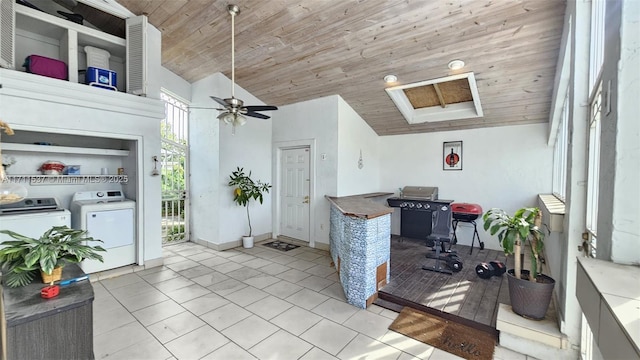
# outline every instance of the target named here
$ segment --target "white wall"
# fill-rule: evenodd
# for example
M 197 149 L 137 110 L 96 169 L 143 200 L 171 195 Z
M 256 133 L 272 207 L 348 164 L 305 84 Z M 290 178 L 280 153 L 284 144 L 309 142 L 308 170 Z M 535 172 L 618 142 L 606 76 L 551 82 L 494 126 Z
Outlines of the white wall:
M 271 183 L 271 120 L 248 118 L 245 125 L 236 129 L 236 134 L 231 136 L 231 127 L 220 123 L 217 119 L 218 111 L 211 109 L 190 109 L 189 141 L 190 145 L 191 238 L 195 241 L 205 241 L 223 248 L 237 245 L 243 235 L 249 234 L 245 208 L 236 205 L 233 201 L 232 190 L 227 185 L 228 177 L 238 166 L 252 171 L 252 179 Z M 192 107 L 209 107 L 214 108 L 220 106 L 208 96 L 230 97 L 231 81 L 219 72 L 192 84 L 191 103 Z M 254 236 L 271 233 L 271 194 L 265 194 L 263 205 L 251 203 L 250 210 Z M 265 104 L 236 85 L 236 97 L 242 99 L 247 105 L 258 105 Z
M 638 19 L 640 5 L 638 1 L 607 2 L 605 54 L 602 77 L 603 83 L 603 94 L 607 93 L 610 83 L 611 111 L 608 115 L 605 108 L 602 122 L 598 214 L 598 258 L 624 264 L 640 265 L 640 251 L 637 246 L 640 235 L 639 215 L 640 211 L 640 136 L 640 127 L 636 118 L 640 112 L 640 71 L 640 23 Z
M 380 191 L 380 184 L 379 137 L 371 128 L 342 98 L 338 96 L 338 157 L 337 196 L 345 196 Z M 362 152 L 363 168 L 358 168 L 358 161 Z
M 324 195 L 336 196 L 338 194 L 337 185 L 338 145 L 338 95 L 326 97 L 289 105 L 283 106 L 274 114 L 273 125 L 273 137 L 274 147 L 285 146 L 299 140 L 312 140 L 315 144 L 314 160 L 316 165 L 315 170 L 314 194 L 310 201 L 315 218 L 313 227 L 310 231 L 311 242 L 329 244 L 329 212 L 330 206 Z M 321 160 L 324 153 L 326 160 Z
M 170 92 L 173 96 L 177 96 L 182 100 L 189 102 L 191 101 L 191 84 L 168 69 L 164 67 L 161 67 L 161 86 L 163 90 Z
M 481 205 L 484 211 L 496 207 L 512 213 L 519 208 L 527 206 L 537 206 L 537 194 L 551 192 L 551 176 L 553 148 L 546 146 L 547 124 L 526 125 L 406 135 L 380 137 L 380 156 L 381 162 L 380 191 L 397 192 L 398 188 L 408 185 L 417 186 L 437 186 L 439 190 L 439 198 L 453 200 L 457 202 L 476 203 Z M 443 171 L 443 142 L 463 140 L 462 161 L 463 170 L 459 171 Z M 458 230 L 458 240 L 460 244 L 470 245 L 472 238 L 472 228 L 462 223 Z M 481 239 L 487 248 L 500 249 L 497 237 L 493 238 L 482 230 L 482 220 L 478 224 Z M 400 234 L 400 213 L 395 211 L 392 215 L 392 234 Z
M 130 179 L 132 183 L 123 187 L 127 196 L 132 198 L 136 196 L 140 242 L 143 244 L 143 260 L 150 260 L 162 258 L 160 224 L 160 177 L 154 177 L 150 175 L 153 168 L 152 155 L 159 155 L 160 147 L 160 120 L 163 115 L 162 104 L 156 100 L 134 97 L 127 94 L 115 93 L 78 84 L 74 84 L 28 74 L 6 71 L 3 80 L 3 90 L 0 96 L 0 118 L 14 127 L 16 131 L 25 130 L 49 133 L 55 133 L 126 139 L 139 139 L 141 168 L 142 174 L 136 174 L 137 178 Z M 39 163 L 50 159 L 87 164 L 86 171 L 95 172 L 101 167 L 110 167 L 113 172 L 118 163 L 109 158 L 92 156 L 82 157 L 73 155 L 40 153 L 31 157 L 39 157 Z M 118 184 L 104 184 L 68 185 L 58 185 L 55 195 L 60 196 L 63 204 L 68 205 L 72 194 L 77 191 L 120 188 Z M 49 196 L 42 189 L 33 187 L 33 192 L 28 196 Z M 37 83 L 36 91 L 28 91 L 31 82 Z M 37 174 L 37 169 L 31 169 L 27 174 Z M 99 165 L 86 163 L 91 161 L 99 161 Z M 133 159 L 130 163 L 137 163 L 138 159 Z M 126 174 L 137 173 L 133 169 Z M 15 75 L 23 75 L 14 79 Z M 115 106 L 116 102 L 123 106 Z
M 220 243 L 218 232 L 219 228 L 219 161 L 220 157 L 219 146 L 219 126 L 217 118 L 218 110 L 191 109 L 189 116 L 189 151 L 190 175 L 189 180 L 190 196 L 190 237 L 193 242 L 206 242 L 214 244 Z M 217 76 L 213 75 L 192 84 L 192 101 L 191 105 L 199 107 L 208 107 L 214 105 L 209 97 L 212 92 L 220 87 Z
M 228 186 L 229 177 L 233 171 L 240 167 L 247 173 L 251 170 L 251 178 L 255 181 L 259 180 L 273 185 L 271 168 L 272 132 L 272 123 L 278 119 L 278 111 L 272 112 L 260 112 L 273 117 L 267 120 L 248 117 L 246 124 L 235 129 L 235 135 L 232 135 L 232 127 L 214 119 L 220 124 L 220 173 L 219 178 L 220 192 L 219 201 L 221 226 L 219 233 L 221 243 L 241 240 L 241 236 L 248 236 L 249 230 L 245 207 L 239 206 L 233 201 L 232 188 Z M 264 195 L 264 200 L 262 204 L 253 200 L 250 201 L 249 206 L 253 236 L 269 235 L 272 230 L 272 216 L 271 211 L 272 191 Z M 208 94 L 222 98 L 226 98 L 230 96 L 231 81 L 223 75 L 218 72 L 218 82 L 222 87 Z M 245 105 L 264 105 L 264 103 L 240 87 L 236 86 L 236 97 L 243 100 Z

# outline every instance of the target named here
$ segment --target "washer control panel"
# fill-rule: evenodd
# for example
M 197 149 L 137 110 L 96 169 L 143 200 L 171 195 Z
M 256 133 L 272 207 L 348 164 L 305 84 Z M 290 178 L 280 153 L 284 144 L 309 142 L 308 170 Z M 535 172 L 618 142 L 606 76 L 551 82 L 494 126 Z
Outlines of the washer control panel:
M 119 190 L 106 190 L 102 191 L 94 191 L 78 192 L 73 195 L 72 201 L 88 201 L 92 200 L 99 201 L 120 201 L 125 199 L 124 194 Z

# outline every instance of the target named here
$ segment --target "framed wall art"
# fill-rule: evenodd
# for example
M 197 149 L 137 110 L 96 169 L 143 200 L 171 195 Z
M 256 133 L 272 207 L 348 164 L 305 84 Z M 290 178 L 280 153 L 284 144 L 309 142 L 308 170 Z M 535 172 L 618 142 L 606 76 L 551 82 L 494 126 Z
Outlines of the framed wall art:
M 443 170 L 462 170 L 462 163 L 463 159 L 462 148 L 462 141 L 454 141 L 450 142 L 443 142 Z

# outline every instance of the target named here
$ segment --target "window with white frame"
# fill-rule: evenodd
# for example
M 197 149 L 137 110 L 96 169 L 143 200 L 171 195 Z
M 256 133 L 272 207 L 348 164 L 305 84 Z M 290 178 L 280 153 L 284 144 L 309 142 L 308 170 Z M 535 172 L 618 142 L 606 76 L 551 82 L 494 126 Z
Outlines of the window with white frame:
M 568 125 L 569 121 L 568 110 L 568 92 L 565 98 L 558 128 L 554 150 L 553 169 L 553 174 L 552 191 L 560 200 L 565 201 L 566 193 L 567 163 L 568 141 Z
M 587 186 L 586 223 L 587 230 L 589 235 L 589 256 L 596 257 L 597 245 L 597 229 L 600 159 L 600 148 L 602 109 L 603 105 L 601 73 L 604 59 L 605 25 L 606 0 L 591 0 L 591 17 L 589 77 L 590 110 L 589 115 Z
M 159 168 L 159 175 L 161 176 L 162 204 L 162 244 L 168 244 L 188 240 L 189 231 L 188 226 L 188 111 L 187 104 L 171 94 L 163 90 L 161 97 L 165 104 L 165 117 L 161 123 L 161 152 Z
M 602 83 L 599 82 L 590 104 L 589 132 L 588 155 L 587 192 L 586 226 L 590 236 L 590 247 L 589 256 L 596 257 L 597 241 L 597 229 L 598 205 L 600 157 L 600 138 L 602 103 Z

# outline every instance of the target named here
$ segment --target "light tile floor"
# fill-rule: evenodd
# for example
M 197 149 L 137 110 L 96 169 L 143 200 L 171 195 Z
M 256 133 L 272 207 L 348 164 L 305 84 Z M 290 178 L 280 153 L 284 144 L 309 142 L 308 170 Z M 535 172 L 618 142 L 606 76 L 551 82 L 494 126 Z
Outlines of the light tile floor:
M 171 359 L 218 359 L 222 360 L 249 359 L 307 360 L 326 359 L 461 359 L 456 356 L 387 329 L 398 313 L 373 305 L 365 310 L 347 304 L 329 255 L 326 251 L 302 247 L 284 253 L 258 244 L 252 249 L 239 248 L 220 252 L 192 243 L 183 243 L 163 248 L 164 266 L 94 282 L 94 351 L 96 359 L 156 360 Z M 527 359 L 526 356 L 496 346 L 495 359 Z

